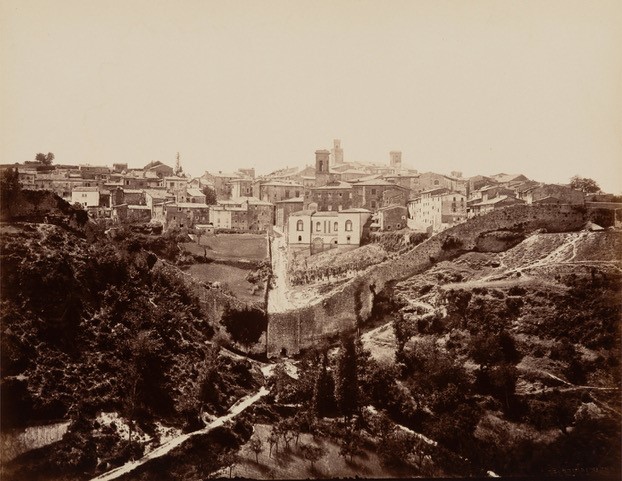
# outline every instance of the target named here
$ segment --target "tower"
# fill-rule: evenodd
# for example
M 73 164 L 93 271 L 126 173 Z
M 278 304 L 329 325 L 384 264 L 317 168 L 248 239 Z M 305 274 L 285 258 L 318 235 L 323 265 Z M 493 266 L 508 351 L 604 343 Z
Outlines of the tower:
M 343 159 L 343 150 L 341 146 L 341 141 L 338 139 L 334 139 L 334 146 L 331 153 L 332 153 L 335 166 L 343 164 L 344 160 Z
M 316 164 L 316 187 L 324 186 L 328 183 L 330 175 L 329 166 L 329 162 L 330 152 L 327 150 L 315 150 Z
M 400 151 L 391 151 L 390 154 L 390 166 L 395 169 L 399 169 L 398 170 L 402 168 L 402 162 L 401 158 L 402 152 Z
M 178 176 L 182 173 L 182 170 L 180 162 L 180 155 L 177 151 L 176 160 L 174 172 L 175 175 Z

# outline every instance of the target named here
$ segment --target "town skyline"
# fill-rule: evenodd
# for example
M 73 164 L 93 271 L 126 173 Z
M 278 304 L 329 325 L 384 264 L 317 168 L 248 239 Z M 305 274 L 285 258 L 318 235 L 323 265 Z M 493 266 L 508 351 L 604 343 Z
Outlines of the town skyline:
M 346 161 L 388 162 L 390 150 L 402 151 L 404 163 L 421 172 L 462 171 L 465 176 L 516 172 L 544 182 L 567 183 L 574 174 L 595 179 L 605 192 L 619 193 L 622 187 L 622 91 L 622 34 L 616 27 L 622 17 L 620 2 L 523 2 L 519 5 L 476 0 L 467 7 L 455 2 L 303 2 L 186 2 L 183 9 L 172 2 L 149 3 L 141 1 L 86 5 L 69 0 L 58 3 L 7 0 L 1 3 L 2 70 L 0 163 L 31 161 L 37 152 L 54 152 L 58 163 L 106 165 L 121 161 L 138 168 L 155 159 L 172 165 L 179 150 L 184 171 L 196 177 L 204 172 L 254 167 L 260 175 L 285 167 L 313 165 L 315 149 L 331 149 L 333 139 L 341 139 Z

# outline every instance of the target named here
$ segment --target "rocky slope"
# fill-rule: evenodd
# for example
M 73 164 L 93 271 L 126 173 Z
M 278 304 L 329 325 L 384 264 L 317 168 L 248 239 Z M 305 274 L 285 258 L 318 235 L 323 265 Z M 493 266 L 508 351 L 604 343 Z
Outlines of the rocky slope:
M 178 269 L 158 257 L 144 239 L 133 237 L 87 239 L 64 227 L 50 224 L 16 223 L 1 225 L 2 374 L 2 430 L 62 419 L 71 421 L 68 433 L 61 442 L 43 449 L 45 454 L 28 453 L 3 466 L 3 479 L 37 479 L 80 479 L 105 470 L 141 453 L 159 440 L 163 425 L 179 429 L 195 429 L 201 426 L 200 414 L 222 414 L 239 398 L 257 389 L 264 378 L 248 361 L 221 355 L 212 338 L 219 325 L 215 313 L 225 311 L 228 305 L 224 296 L 198 297 L 204 288 L 190 283 Z M 116 422 L 103 422 L 111 413 Z

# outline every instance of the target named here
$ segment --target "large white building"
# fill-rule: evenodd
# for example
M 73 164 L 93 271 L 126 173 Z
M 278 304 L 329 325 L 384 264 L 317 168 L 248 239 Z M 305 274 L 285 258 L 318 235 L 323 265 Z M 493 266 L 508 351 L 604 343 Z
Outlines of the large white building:
M 291 213 L 288 220 L 288 243 L 291 248 L 308 248 L 314 253 L 337 247 L 358 247 L 372 214 L 368 209 L 354 208 L 338 211 L 323 211 L 307 210 Z

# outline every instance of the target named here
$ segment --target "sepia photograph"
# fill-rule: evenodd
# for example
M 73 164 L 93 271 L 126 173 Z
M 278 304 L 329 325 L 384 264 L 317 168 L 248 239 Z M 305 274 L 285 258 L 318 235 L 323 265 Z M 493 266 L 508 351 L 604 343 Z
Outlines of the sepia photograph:
M 148 481 L 495 478 L 620 480 L 622 476 L 622 6 L 621 0 L 0 0 L 0 480 L 5 481 Z

